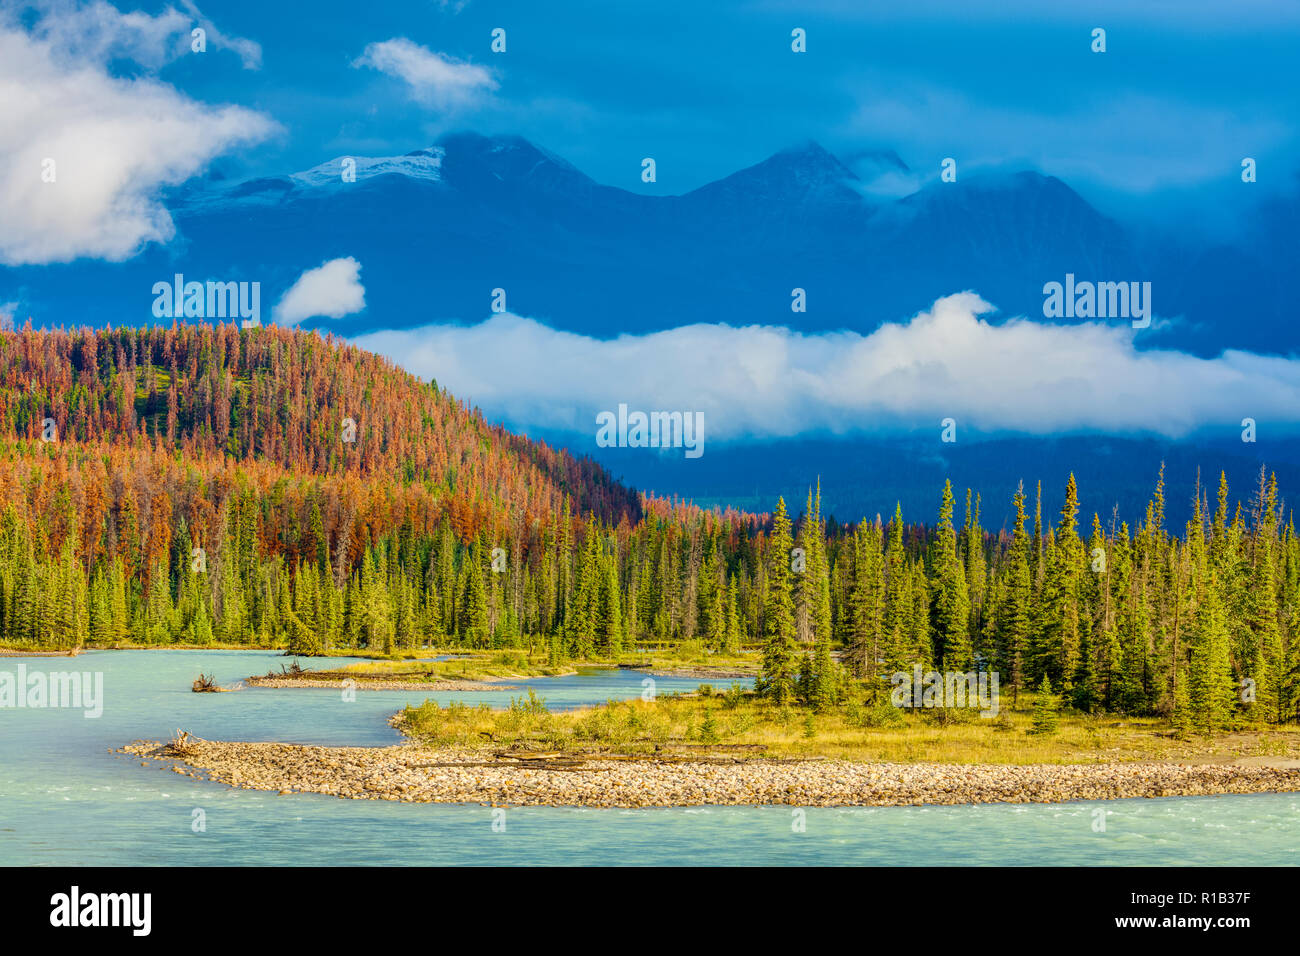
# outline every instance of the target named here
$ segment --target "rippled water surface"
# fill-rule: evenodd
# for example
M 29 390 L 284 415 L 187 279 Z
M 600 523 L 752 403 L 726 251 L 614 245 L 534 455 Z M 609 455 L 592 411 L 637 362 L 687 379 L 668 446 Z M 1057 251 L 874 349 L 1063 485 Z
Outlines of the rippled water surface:
M 337 690 L 251 688 L 231 694 L 192 694 L 188 685 L 202 670 L 224 684 L 278 667 L 285 660 L 272 652 L 93 651 L 74 658 L 0 658 L 0 670 L 103 672 L 104 715 L 88 720 L 77 710 L 0 709 L 0 864 L 70 865 L 313 864 L 1101 864 L 1300 864 L 1300 794 L 1176 798 L 1053 805 L 806 809 L 801 833 L 789 807 L 710 807 L 634 810 L 516 807 L 505 812 L 504 830 L 493 829 L 492 809 L 477 805 L 408 804 L 238 790 L 173 774 L 164 763 L 115 756 L 108 751 L 136 738 L 166 739 L 180 727 L 206 738 L 378 746 L 400 740 L 386 719 L 405 704 L 428 698 L 505 705 L 512 693 L 359 692 L 350 703 Z M 644 673 L 596 670 L 582 675 L 524 681 L 555 708 L 640 695 Z M 696 687 L 695 679 L 656 678 L 660 692 Z M 195 810 L 202 810 L 206 831 L 194 833 Z M 1105 830 L 1099 833 L 1099 808 L 1105 811 Z

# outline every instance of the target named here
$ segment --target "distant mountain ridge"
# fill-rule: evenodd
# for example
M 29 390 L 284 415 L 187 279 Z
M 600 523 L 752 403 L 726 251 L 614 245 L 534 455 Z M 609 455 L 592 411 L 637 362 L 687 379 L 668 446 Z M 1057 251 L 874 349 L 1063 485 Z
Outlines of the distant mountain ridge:
M 1138 347 L 1179 348 L 1209 356 L 1229 347 L 1276 353 L 1295 351 L 1288 264 L 1300 215 L 1293 201 L 1261 210 L 1255 241 L 1201 248 L 1191 236 L 1159 243 L 1102 214 L 1060 179 L 1030 171 L 966 176 L 893 195 L 872 186 L 883 176 L 905 189 L 916 177 L 899 156 L 884 149 L 838 157 L 810 140 L 682 195 L 648 195 L 597 182 L 563 159 L 521 137 L 452 133 L 425 147 L 392 157 L 335 157 L 296 173 L 239 182 L 214 177 L 191 181 L 167 196 L 178 238 L 119 264 L 83 260 L 64 265 L 0 269 L 0 302 L 18 300 L 17 324 L 31 316 L 36 325 L 154 325 L 152 286 L 182 272 L 187 279 L 261 282 L 264 322 L 278 299 L 303 273 L 329 259 L 351 256 L 360 261 L 367 308 L 355 316 L 306 322 L 349 337 L 377 329 L 484 320 L 495 289 L 505 289 L 507 309 L 563 330 L 604 338 L 700 323 L 771 324 L 811 332 L 845 328 L 867 333 L 885 322 L 905 320 L 943 295 L 971 288 L 1000 309 L 994 321 L 1018 314 L 1042 317 L 1042 285 L 1072 272 L 1081 279 L 1151 280 L 1157 321 L 1173 325 L 1139 336 Z M 842 456 L 828 443 L 792 443 L 749 454 L 714 449 L 700 469 L 634 465 L 627 476 L 640 487 L 767 511 L 778 493 L 804 484 L 808 474 L 826 474 L 842 518 L 871 514 L 910 492 L 889 482 L 916 469 L 927 489 L 935 479 L 925 453 L 897 443 L 895 466 L 857 483 L 831 466 Z M 1133 449 L 1142 467 L 1124 470 L 1129 484 L 1088 483 L 1100 504 L 1143 502 L 1144 483 L 1164 453 L 1154 446 Z M 963 469 L 966 483 L 1001 487 L 1014 478 L 994 457 L 975 455 Z M 1172 479 L 1189 482 L 1193 463 L 1215 470 L 1225 460 L 1213 454 L 1184 458 Z M 1020 438 L 1001 458 L 1032 458 L 1041 442 Z M 791 312 L 791 291 L 806 289 L 807 312 Z M 591 435 L 553 437 L 586 452 Z M 355 160 L 355 182 L 344 182 L 344 158 Z M 795 476 L 783 462 L 795 456 L 807 465 Z M 924 499 L 910 502 L 909 513 L 929 510 Z M 1072 456 L 1060 455 L 1059 466 L 1078 467 Z M 624 462 L 604 459 L 618 474 Z
M 168 196 L 179 236 L 168 247 L 151 246 L 125 264 L 91 262 L 0 270 L 0 299 L 19 300 L 19 322 L 30 315 L 37 324 L 150 322 L 151 284 L 179 270 L 193 276 L 261 281 L 264 301 L 271 304 L 304 271 L 332 258 L 352 256 L 362 263 L 368 310 L 327 324 L 342 335 L 440 322 L 478 322 L 487 316 L 493 288 L 506 289 L 509 310 L 569 331 L 604 337 L 706 322 L 779 324 L 807 332 L 843 328 L 867 332 L 884 322 L 904 320 L 944 295 L 970 288 L 1000 308 L 1000 315 L 1042 316 L 1043 284 L 1073 273 L 1081 278 L 1153 281 L 1156 316 L 1173 322 L 1140 342 L 1212 355 L 1228 347 L 1283 353 L 1293 348 L 1285 250 L 1294 247 L 1297 216 L 1277 207 L 1260 214 L 1259 242 L 1199 249 L 1187 239 L 1166 243 L 1138 242 L 1132 229 L 1098 212 L 1062 180 L 1030 171 L 962 176 L 954 183 L 933 182 L 900 197 L 876 194 L 850 165 L 869 175 L 911 175 L 903 161 L 887 150 L 852 155 L 847 164 L 813 141 L 801 143 L 724 178 L 680 195 L 648 195 L 598 183 L 560 157 L 519 137 L 456 133 L 395 158 L 336 157 L 304 171 L 242 183 L 195 179 Z M 807 312 L 790 311 L 792 289 L 807 290 Z M 345 158 L 355 160 L 355 182 L 342 180 Z

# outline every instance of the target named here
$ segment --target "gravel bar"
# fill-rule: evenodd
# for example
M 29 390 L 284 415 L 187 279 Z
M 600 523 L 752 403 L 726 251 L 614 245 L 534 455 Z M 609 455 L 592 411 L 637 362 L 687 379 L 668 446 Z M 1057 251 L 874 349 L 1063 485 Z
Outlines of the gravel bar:
M 380 748 L 307 746 L 277 743 L 216 742 L 192 739 L 181 755 L 154 741 L 136 741 L 118 752 L 172 762 L 175 772 L 247 789 L 328 794 L 344 798 L 518 806 L 653 807 L 716 805 L 867 806 L 1045 803 L 1133 798 L 1300 791 L 1300 769 L 1293 767 L 1125 762 L 1078 765 L 969 765 L 735 758 L 734 762 L 639 759 L 564 758 L 569 767 L 545 768 L 476 751 L 436 750 L 412 744 Z

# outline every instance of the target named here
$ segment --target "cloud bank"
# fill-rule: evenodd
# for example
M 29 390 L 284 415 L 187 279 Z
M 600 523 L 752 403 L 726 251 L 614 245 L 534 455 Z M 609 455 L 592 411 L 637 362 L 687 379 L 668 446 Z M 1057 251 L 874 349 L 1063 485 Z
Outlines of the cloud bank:
M 422 104 L 445 110 L 457 109 L 474 104 L 485 94 L 497 89 L 498 84 L 489 70 L 484 67 L 455 60 L 441 53 L 432 51 L 408 39 L 400 37 L 368 45 L 361 56 L 353 64 L 354 68 L 369 67 L 402 80 L 408 86 L 411 97 Z
M 369 333 L 355 341 L 518 426 L 594 433 L 596 413 L 626 403 L 632 409 L 703 411 L 710 439 L 777 438 L 813 433 L 885 432 L 918 427 L 937 429 L 942 418 L 956 418 L 959 428 L 1041 435 L 1079 430 L 1183 436 L 1199 428 L 1218 427 L 1236 435 L 1245 416 L 1261 424 L 1300 422 L 1300 360 L 1232 351 L 1210 360 L 1179 352 L 1135 349 L 1136 333 L 1127 322 L 1057 325 L 1020 318 L 995 325 L 982 318 L 994 309 L 976 294 L 967 292 L 942 298 L 906 323 L 888 324 L 867 335 L 851 332 L 802 334 L 783 327 L 704 324 L 605 340 L 554 330 L 530 319 L 505 313 L 471 327 L 443 326 Z
M 277 127 L 266 115 L 234 106 L 212 106 L 195 101 L 148 73 L 187 51 L 191 19 L 170 7 L 156 17 L 140 13 L 123 14 L 104 2 L 83 5 L 51 4 L 31 25 L 21 24 L 12 10 L 0 10 L 0 167 L 6 171 L 0 182 L 0 264 L 43 264 L 86 256 L 118 261 L 131 257 L 145 242 L 170 240 L 175 230 L 170 216 L 158 198 L 162 186 L 177 184 L 200 172 L 213 158 L 235 146 L 261 140 Z M 110 73 L 109 62 L 131 60 L 145 70 L 131 79 Z
M 850 137 L 913 144 L 936 158 L 922 178 L 934 182 L 938 177 L 938 157 L 957 157 L 966 173 L 984 167 L 1027 164 L 1070 181 L 1103 183 L 1140 193 L 1236 177 L 1241 156 L 1257 156 L 1282 147 L 1294 137 L 1286 123 L 1252 109 L 1209 106 L 1168 97 L 1132 94 L 1106 95 L 1104 103 L 1038 109 L 979 101 L 951 88 L 887 80 L 882 74 L 870 73 L 854 81 L 862 89 L 861 104 L 843 128 Z M 1225 155 L 1225 144 L 1244 144 L 1237 155 Z M 1136 140 L 1145 144 L 1139 153 L 1131 148 Z
M 156 15 L 137 11 L 123 12 L 104 0 L 40 0 L 30 4 L 37 16 L 30 25 L 31 35 L 76 58 L 103 63 L 114 58 L 128 59 L 153 71 L 191 52 L 191 30 L 197 26 L 205 29 L 207 46 L 214 50 L 229 50 L 237 55 L 246 69 L 259 69 L 262 55 L 260 44 L 248 39 L 224 33 L 190 0 L 180 0 L 184 13 L 169 5 Z
M 295 324 L 306 318 L 319 316 L 335 318 L 361 311 L 365 307 L 364 288 L 359 280 L 360 264 L 355 258 L 347 257 L 328 261 L 316 268 L 305 271 L 283 296 L 273 311 L 274 320 L 281 325 Z

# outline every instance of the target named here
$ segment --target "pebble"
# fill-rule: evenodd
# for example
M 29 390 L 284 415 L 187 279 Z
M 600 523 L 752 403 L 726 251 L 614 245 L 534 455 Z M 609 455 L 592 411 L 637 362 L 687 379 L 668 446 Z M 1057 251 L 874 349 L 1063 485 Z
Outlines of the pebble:
M 412 744 L 380 748 L 353 748 L 194 740 L 181 755 L 154 741 L 139 741 L 122 749 L 137 756 L 180 763 L 206 772 L 206 779 L 247 789 L 331 794 L 343 798 L 522 806 L 639 807 L 709 805 L 880 806 L 1087 801 L 1145 797 L 1300 791 L 1300 769 L 1290 767 L 1122 762 L 1075 765 L 980 765 L 869 763 L 752 758 L 730 763 L 586 760 L 581 771 L 551 770 L 504 760 L 497 766 L 469 766 L 492 758 L 479 751 L 435 750 Z
M 364 678 L 351 681 L 309 678 L 249 677 L 245 683 L 255 686 L 277 688 L 315 688 L 369 690 L 409 690 L 437 692 L 452 691 L 518 691 L 524 688 L 503 683 L 495 679 L 463 680 L 406 681 Z

